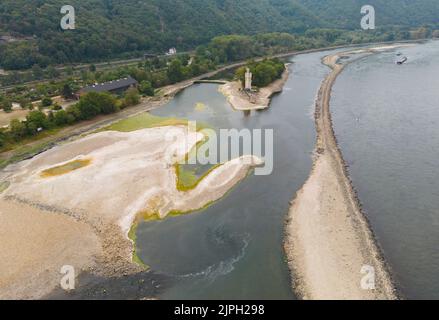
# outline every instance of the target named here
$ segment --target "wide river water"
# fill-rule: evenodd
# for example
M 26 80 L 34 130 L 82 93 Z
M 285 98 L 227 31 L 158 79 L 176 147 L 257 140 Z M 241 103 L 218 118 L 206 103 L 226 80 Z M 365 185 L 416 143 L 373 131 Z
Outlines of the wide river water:
M 439 40 L 398 50 L 408 58 L 408 62 L 400 66 L 395 64 L 395 52 L 382 53 L 364 58 L 349 65 L 340 76 L 335 84 L 331 102 L 331 108 L 335 130 L 343 155 L 348 164 L 353 183 L 358 192 L 368 218 L 404 296 L 411 299 L 432 298 L 439 299 L 439 171 L 438 167 L 439 151 Z
M 152 112 L 156 115 L 189 119 L 209 124 L 216 129 L 245 129 L 274 129 L 274 172 L 267 176 L 251 175 L 243 181 L 224 198 L 204 210 L 184 216 L 173 217 L 157 222 L 145 222 L 139 225 L 137 232 L 138 255 L 156 272 L 165 274 L 175 280 L 159 298 L 170 299 L 293 299 L 290 277 L 283 249 L 284 223 L 290 201 L 308 177 L 312 164 L 311 156 L 315 143 L 315 131 L 313 115 L 315 97 L 321 82 L 330 70 L 319 62 L 328 51 L 292 57 L 291 74 L 282 93 L 274 97 L 268 110 L 247 115 L 233 110 L 218 89 L 218 85 L 210 84 L 195 85 L 185 90 L 167 105 Z M 201 103 L 207 106 L 203 112 L 195 106 Z

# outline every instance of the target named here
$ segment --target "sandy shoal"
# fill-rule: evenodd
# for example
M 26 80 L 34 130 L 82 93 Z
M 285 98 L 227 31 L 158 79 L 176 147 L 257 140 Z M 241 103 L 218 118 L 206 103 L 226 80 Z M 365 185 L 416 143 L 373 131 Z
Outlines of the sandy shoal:
M 293 278 L 293 287 L 299 296 L 304 299 L 397 299 L 396 291 L 389 272 L 367 221 L 362 211 L 349 177 L 341 152 L 338 147 L 332 125 L 329 105 L 332 86 L 345 66 L 337 63 L 340 57 L 357 53 L 368 53 L 395 48 L 397 46 L 387 46 L 342 53 L 326 57 L 323 62 L 333 69 L 323 82 L 316 103 L 316 124 L 318 135 L 313 169 L 309 178 L 292 203 L 286 225 L 286 233 L 285 248 Z M 375 279 L 375 289 L 364 287 L 365 268 L 374 267 Z
M 34 207 L 27 206 L 0 199 L 0 249 L 1 253 L 0 266 L 0 299 L 32 299 L 41 297 L 49 293 L 50 289 L 58 285 L 62 276 L 60 272 L 63 265 L 75 265 L 78 269 L 91 268 L 95 265 L 94 255 L 102 251 L 99 240 L 91 227 L 86 224 L 71 219 L 61 214 L 50 214 Z

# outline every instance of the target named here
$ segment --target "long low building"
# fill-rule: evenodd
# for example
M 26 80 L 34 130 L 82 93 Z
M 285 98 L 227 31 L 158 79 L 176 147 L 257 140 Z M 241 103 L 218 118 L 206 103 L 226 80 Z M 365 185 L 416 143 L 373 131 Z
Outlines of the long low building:
M 122 94 L 130 88 L 138 86 L 138 82 L 133 78 L 129 76 L 129 77 L 121 79 L 110 81 L 103 83 L 99 83 L 82 88 L 79 92 L 80 96 L 90 92 L 108 92 L 116 94 Z

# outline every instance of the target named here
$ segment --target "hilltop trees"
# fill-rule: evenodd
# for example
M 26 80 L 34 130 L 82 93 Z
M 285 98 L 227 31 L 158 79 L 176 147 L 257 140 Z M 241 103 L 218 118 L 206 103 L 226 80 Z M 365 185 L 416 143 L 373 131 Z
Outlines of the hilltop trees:
M 244 60 L 249 58 L 255 55 L 256 44 L 251 37 L 238 35 L 231 35 L 229 36 L 225 36 L 217 37 L 212 40 L 209 45 L 209 50 L 211 55 L 215 57 L 219 63 L 225 63 L 231 61 Z

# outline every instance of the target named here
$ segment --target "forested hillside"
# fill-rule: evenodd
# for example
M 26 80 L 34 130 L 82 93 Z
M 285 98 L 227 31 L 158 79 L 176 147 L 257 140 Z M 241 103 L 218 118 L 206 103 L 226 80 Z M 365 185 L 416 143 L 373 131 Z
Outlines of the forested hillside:
M 101 60 L 117 57 L 125 57 L 143 52 L 161 53 L 167 48 L 175 46 L 180 50 L 191 49 L 210 40 L 217 35 L 232 34 L 252 34 L 266 32 L 284 32 L 302 34 L 312 28 L 354 29 L 358 28 L 360 19 L 360 8 L 364 3 L 357 0 L 168 0 L 73 0 L 67 1 L 76 8 L 76 30 L 61 31 L 59 24 L 61 17 L 60 8 L 67 3 L 63 0 L 1 0 L 0 5 L 0 50 L 0 68 L 11 69 L 24 69 L 38 63 L 42 68 L 53 63 L 60 63 Z M 439 8 L 439 2 L 434 0 L 371 0 L 367 2 L 376 5 L 377 13 L 377 24 L 390 25 L 417 26 L 427 23 L 435 24 Z
M 296 0 L 302 7 L 310 12 L 320 19 L 320 23 L 327 27 L 347 29 L 359 28 L 359 22 L 358 15 L 361 7 L 366 4 L 374 6 L 376 13 L 376 21 L 377 27 L 401 26 L 408 27 L 417 27 L 425 25 L 439 25 L 439 1 L 435 0 L 370 0 L 366 1 L 362 0 Z

